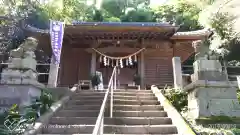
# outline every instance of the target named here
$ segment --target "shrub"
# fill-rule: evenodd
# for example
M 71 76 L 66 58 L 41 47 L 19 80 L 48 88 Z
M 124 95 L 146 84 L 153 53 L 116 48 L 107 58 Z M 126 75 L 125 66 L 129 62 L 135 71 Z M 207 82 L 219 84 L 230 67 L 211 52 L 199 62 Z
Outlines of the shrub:
M 237 90 L 237 96 L 239 103 L 240 101 L 240 90 Z
M 235 129 L 237 128 L 230 130 L 236 135 L 240 135 L 240 129 Z
M 164 88 L 163 93 L 165 96 L 172 104 L 177 110 L 181 112 L 182 111 L 186 110 L 188 101 L 187 100 L 187 92 L 184 92 L 176 89 L 170 88 L 172 89 L 165 89 Z

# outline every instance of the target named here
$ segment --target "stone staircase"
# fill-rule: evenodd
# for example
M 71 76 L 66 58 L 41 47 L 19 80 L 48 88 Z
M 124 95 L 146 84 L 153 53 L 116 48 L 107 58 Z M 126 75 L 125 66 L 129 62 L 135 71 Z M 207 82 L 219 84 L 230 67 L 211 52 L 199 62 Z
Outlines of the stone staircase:
M 110 116 L 109 101 L 105 111 L 104 128 L 104 133 L 107 134 L 139 134 L 143 134 L 148 135 L 152 134 L 157 135 L 174 135 L 178 133 L 176 127 L 172 124 L 172 120 L 166 116 L 167 114 L 157 100 L 152 91 L 144 90 L 116 90 L 114 93 L 114 109 L 113 118 L 108 117 Z M 52 135 L 56 134 L 60 135 L 69 134 L 91 134 L 95 125 L 100 108 L 104 97 L 105 91 L 78 91 L 75 95 L 71 97 L 70 101 L 58 112 L 52 117 L 48 125 L 43 128 L 42 134 L 48 135 L 52 134 Z

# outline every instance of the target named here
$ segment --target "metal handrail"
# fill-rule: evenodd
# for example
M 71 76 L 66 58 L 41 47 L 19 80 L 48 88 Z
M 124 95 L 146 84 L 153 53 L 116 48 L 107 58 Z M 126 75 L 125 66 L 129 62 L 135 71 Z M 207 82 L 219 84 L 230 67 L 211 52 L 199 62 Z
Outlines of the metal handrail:
M 112 119 L 113 113 L 112 115 L 113 111 L 113 89 L 116 89 L 116 85 L 112 83 L 116 83 L 116 66 L 115 66 L 112 73 L 111 77 L 108 84 L 108 87 L 105 93 L 104 99 L 101 106 L 99 114 L 97 118 L 97 119 L 92 135 L 103 135 L 104 125 L 104 114 L 105 110 L 108 97 L 110 90 L 111 90 L 110 108 L 110 116 Z

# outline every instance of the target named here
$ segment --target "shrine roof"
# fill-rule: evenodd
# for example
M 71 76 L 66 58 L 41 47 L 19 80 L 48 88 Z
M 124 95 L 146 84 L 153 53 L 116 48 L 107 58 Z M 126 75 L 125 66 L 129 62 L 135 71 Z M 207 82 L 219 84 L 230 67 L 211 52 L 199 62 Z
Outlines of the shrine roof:
M 94 36 L 105 33 L 111 33 L 111 35 L 118 34 L 122 35 L 127 33 L 127 35 L 132 35 L 141 34 L 147 37 L 151 37 L 153 35 L 158 35 L 168 37 L 169 39 L 178 40 L 199 40 L 201 39 L 210 37 L 212 35 L 213 31 L 206 29 L 184 32 L 177 32 L 177 31 L 179 27 L 175 26 L 165 23 L 142 22 L 76 22 L 78 21 L 74 22 L 70 25 L 66 25 L 65 28 L 65 34 L 81 35 L 86 36 Z M 49 29 L 44 29 L 46 30 L 40 29 L 26 24 L 25 28 L 27 31 L 35 33 L 48 34 L 49 34 Z M 110 35 L 105 35 L 108 36 Z
M 167 23 L 163 23 L 149 22 L 85 22 L 73 21 L 72 25 L 90 26 L 120 26 L 129 27 L 127 26 L 136 27 L 140 27 L 138 26 L 143 27 L 177 27 L 172 25 L 171 25 Z
M 206 28 L 205 29 L 192 31 L 182 32 L 177 32 L 170 38 L 173 39 L 179 39 L 177 40 L 185 39 L 198 40 L 204 38 L 208 38 L 212 36 L 213 32 L 214 31 Z

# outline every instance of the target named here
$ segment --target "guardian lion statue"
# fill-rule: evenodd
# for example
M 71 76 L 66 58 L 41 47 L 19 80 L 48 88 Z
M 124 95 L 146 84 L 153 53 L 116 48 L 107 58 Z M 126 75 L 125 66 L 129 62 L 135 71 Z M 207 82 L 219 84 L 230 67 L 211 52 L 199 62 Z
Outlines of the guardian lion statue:
M 36 50 L 38 43 L 37 39 L 36 39 L 32 37 L 28 37 L 18 48 L 10 51 L 10 57 L 15 58 L 23 58 L 25 57 L 27 52 L 34 52 Z

